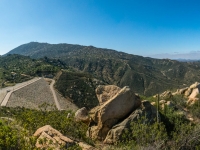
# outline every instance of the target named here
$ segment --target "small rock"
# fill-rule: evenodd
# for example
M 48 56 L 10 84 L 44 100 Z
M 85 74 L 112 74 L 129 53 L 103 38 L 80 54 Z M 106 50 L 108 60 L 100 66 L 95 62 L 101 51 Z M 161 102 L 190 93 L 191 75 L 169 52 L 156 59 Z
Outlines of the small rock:
M 173 108 L 174 107 L 175 107 L 174 103 L 170 102 L 172 101 L 167 101 L 166 105 L 169 107 Z
M 161 105 L 166 103 L 166 101 L 164 100 L 160 100 L 159 103 Z
M 82 108 L 77 110 L 75 114 L 75 120 L 78 122 L 83 122 L 88 124 L 90 119 L 89 118 L 87 109 L 84 107 Z

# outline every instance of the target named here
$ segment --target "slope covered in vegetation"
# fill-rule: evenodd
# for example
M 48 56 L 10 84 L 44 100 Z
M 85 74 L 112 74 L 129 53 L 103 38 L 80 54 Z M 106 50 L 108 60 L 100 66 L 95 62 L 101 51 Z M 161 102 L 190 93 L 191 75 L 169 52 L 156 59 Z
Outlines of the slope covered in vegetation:
M 59 77 L 56 82 L 55 87 L 64 97 L 68 97 L 73 100 L 73 104 L 74 102 L 79 108 L 83 107 L 92 108 L 98 104 L 98 101 L 95 92 L 96 87 L 100 84 L 104 84 L 104 83 L 96 79 L 95 79 L 90 75 L 85 73 L 81 73 L 66 71 L 62 71 L 61 75 Z
M 84 141 L 92 144 L 92 141 L 85 136 L 85 131 L 86 133 L 87 126 L 81 123 L 78 123 L 73 120 L 73 115 L 71 119 L 66 117 L 68 113 L 73 113 L 69 111 L 40 111 L 21 108 L 0 108 L 0 118 L 1 116 L 0 123 L 0 149 L 7 150 L 13 149 L 14 150 L 20 150 L 37 149 L 35 146 L 36 142 L 36 138 L 32 135 L 38 128 L 48 124 L 55 128 L 64 134 L 73 139 L 76 140 Z
M 2 87 L 3 87 L 10 84 L 22 82 L 32 78 L 36 76 L 48 75 L 49 74 L 54 74 L 59 70 L 59 66 L 52 65 L 43 59 L 37 59 L 39 60 L 33 59 L 30 58 L 30 57 L 18 55 L 14 54 L 16 55 L 9 55 L 4 57 L 0 57 L 0 82 Z
M 145 118 L 141 118 L 138 122 L 132 122 L 130 128 L 126 130 L 121 141 L 119 141 L 113 145 L 105 145 L 101 142 L 93 141 L 86 137 L 87 126 L 79 122 L 75 122 L 73 115 L 69 118 L 67 118 L 68 113 L 73 113 L 69 111 L 51 111 L 33 110 L 21 108 L 0 108 L 0 147 L 4 149 L 16 149 L 14 150 L 23 149 L 36 149 L 35 144 L 37 139 L 32 135 L 37 129 L 47 124 L 51 126 L 59 131 L 64 135 L 74 140 L 79 141 L 83 141 L 96 146 L 97 149 L 118 149 L 120 150 L 125 149 L 129 150 L 134 149 L 168 149 L 172 150 L 183 149 L 196 149 L 200 148 L 200 144 L 199 140 L 200 136 L 200 128 L 199 124 L 193 124 L 188 120 L 181 114 L 170 108 L 166 108 L 165 110 L 160 110 L 161 122 L 157 122 L 153 124 L 144 124 Z
M 91 46 L 86 46 L 67 44 L 53 44 L 32 42 L 31 43 L 25 44 L 18 47 L 9 52 L 8 54 L 19 54 L 29 56 L 33 58 L 41 58 L 46 57 L 61 61 L 66 67 L 74 68 L 74 69 L 92 74 L 94 77 L 99 79 L 108 84 L 114 84 L 121 87 L 129 85 L 134 91 L 143 95 L 152 95 L 158 92 L 157 88 L 161 92 L 169 89 L 180 88 L 184 84 L 189 85 L 194 82 L 200 79 L 199 73 L 200 73 L 200 62 L 180 62 L 167 59 L 161 59 L 163 60 L 149 58 L 128 54 L 122 52 L 118 52 L 114 50 L 98 48 Z

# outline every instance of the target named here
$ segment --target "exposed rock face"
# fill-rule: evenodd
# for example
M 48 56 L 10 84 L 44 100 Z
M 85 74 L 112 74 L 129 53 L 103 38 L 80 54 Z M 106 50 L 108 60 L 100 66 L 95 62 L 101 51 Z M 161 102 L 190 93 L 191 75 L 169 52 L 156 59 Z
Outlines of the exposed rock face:
M 196 82 L 190 86 L 191 89 L 198 88 L 199 88 L 200 84 L 199 82 Z
M 189 97 L 191 99 L 192 99 L 196 98 L 199 93 L 199 89 L 198 88 L 194 88 L 196 89 L 193 89 Z
M 190 105 L 195 103 L 195 102 L 200 99 L 196 96 L 198 96 L 200 92 L 200 84 L 199 82 L 195 82 L 195 83 L 188 87 L 183 88 L 181 89 L 177 89 L 177 91 L 172 94 L 171 95 L 169 91 L 165 91 L 165 92 L 161 94 L 161 97 L 166 100 L 167 99 L 169 98 L 166 98 L 170 96 L 171 97 L 175 95 L 182 95 L 186 98 L 188 99 L 187 104 L 191 104 Z M 169 96 L 164 96 L 167 95 Z
M 195 102 L 199 100 L 200 99 L 196 96 L 198 96 L 200 92 L 200 83 L 196 82 L 195 83 L 191 85 L 189 89 L 191 89 L 190 92 L 189 96 L 188 94 L 188 99 L 187 103 L 191 105 L 195 103 Z
M 69 138 L 65 136 L 64 136 L 58 131 L 53 128 L 49 125 L 45 125 L 47 126 L 44 126 L 38 129 L 34 134 L 34 136 L 38 137 L 36 144 L 36 147 L 39 148 L 43 149 L 43 148 L 47 149 L 45 148 L 52 148 L 56 150 L 61 150 L 59 149 L 63 146 L 68 147 L 74 144 L 75 144 L 75 142 Z M 42 141 L 44 142 L 41 142 Z
M 97 150 L 97 149 L 83 142 L 76 142 L 67 137 L 63 135 L 58 131 L 50 126 L 49 124 L 38 129 L 34 134 L 35 137 L 37 137 L 36 147 L 42 149 L 48 149 L 59 150 L 63 149 L 63 147 L 67 148 L 75 144 L 78 144 L 82 149 L 83 150 Z
M 192 89 L 190 88 L 189 88 L 185 91 L 184 95 L 187 97 L 192 93 Z M 182 94 L 183 94 L 183 93 L 182 92 Z
M 173 95 L 182 94 L 186 93 L 184 92 L 188 90 L 188 87 L 180 89 L 177 89 L 177 93 L 176 91 Z
M 99 85 L 96 89 L 96 94 L 99 101 L 100 105 L 107 101 L 118 93 L 118 92 L 122 89 L 114 85 Z
M 90 119 L 89 118 L 87 109 L 84 107 L 76 111 L 75 116 L 75 120 L 78 122 L 84 122 L 84 123 L 88 124 Z
M 199 88 L 194 88 L 191 93 L 189 97 L 188 98 L 187 104 L 193 105 L 191 104 L 193 104 L 200 99 L 197 97 L 199 94 Z
M 168 99 L 172 97 L 172 95 L 171 91 L 165 91 L 164 93 L 160 94 L 160 97 L 164 99 Z
M 129 87 L 124 87 L 115 95 L 101 105 L 92 109 L 92 113 L 90 111 L 90 114 L 92 114 L 92 120 L 96 123 L 96 126 L 92 126 L 92 127 L 88 129 L 88 136 L 89 136 L 94 139 L 104 140 L 108 132 L 113 126 L 119 122 L 119 120 L 125 119 L 129 114 L 141 105 L 141 103 L 140 98 L 133 93 L 130 89 Z
M 143 101 L 141 107 L 137 108 L 136 110 L 132 112 L 130 116 L 120 123 L 112 127 L 112 128 L 108 133 L 105 140 L 104 139 L 104 143 L 111 144 L 116 142 L 121 139 L 122 134 L 124 133 L 125 129 L 127 129 L 129 130 L 131 123 L 131 122 L 136 121 L 138 121 L 138 119 L 142 119 L 144 117 L 143 123 L 150 124 L 154 123 L 156 120 L 156 108 L 154 106 L 153 107 L 149 101 Z

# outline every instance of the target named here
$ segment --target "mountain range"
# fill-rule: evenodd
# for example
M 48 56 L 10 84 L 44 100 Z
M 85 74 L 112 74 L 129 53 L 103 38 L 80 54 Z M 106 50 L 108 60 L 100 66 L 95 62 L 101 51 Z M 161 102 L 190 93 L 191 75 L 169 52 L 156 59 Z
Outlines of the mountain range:
M 120 87 L 127 86 L 131 87 L 135 92 L 144 95 L 149 96 L 169 89 L 171 90 L 183 87 L 192 83 L 200 80 L 200 62 L 180 62 L 175 60 L 165 59 L 154 59 L 149 57 L 145 57 L 129 54 L 123 52 L 119 52 L 114 50 L 102 48 L 97 48 L 93 46 L 87 46 L 68 44 L 50 44 L 46 43 L 30 42 L 31 43 L 24 44 L 12 50 L 5 55 L 13 54 L 17 54 L 31 57 L 32 59 L 36 59 L 43 58 L 55 60 L 63 63 L 65 68 L 72 68 L 76 72 L 83 73 L 87 73 L 106 84 L 112 84 L 116 85 Z

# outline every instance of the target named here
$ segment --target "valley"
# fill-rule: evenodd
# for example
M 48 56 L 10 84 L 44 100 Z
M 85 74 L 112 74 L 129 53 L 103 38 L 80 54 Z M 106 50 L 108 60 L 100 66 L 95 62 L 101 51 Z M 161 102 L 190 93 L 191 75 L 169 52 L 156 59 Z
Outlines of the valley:
M 180 62 L 168 59 L 156 59 L 128 54 L 114 50 L 98 48 L 91 46 L 85 46 L 69 44 L 53 44 L 32 42 L 20 46 L 11 51 L 7 54 L 0 57 L 0 81 L 1 85 L 0 94 L 0 134 L 0 147 L 7 149 L 13 146 L 3 144 L 7 142 L 13 143 L 16 150 L 25 148 L 30 149 L 46 149 L 50 148 L 57 149 L 74 149 L 95 150 L 106 149 L 151 149 L 181 149 L 199 147 L 200 119 L 199 95 L 200 77 L 200 62 Z M 3 138 L 8 135 L 10 138 Z M 23 142 L 28 138 L 28 142 Z
M 33 59 L 39 59 L 43 58 L 44 62 L 49 64 L 76 72 L 87 73 L 91 75 L 95 78 L 107 84 L 112 84 L 116 85 L 120 87 L 127 86 L 131 87 L 137 93 L 143 95 L 150 96 L 168 89 L 174 89 L 181 88 L 185 85 L 189 85 L 194 82 L 199 81 L 200 77 L 200 62 L 179 62 L 174 60 L 166 59 L 156 59 L 129 54 L 124 53 L 109 49 L 98 48 L 91 46 L 87 46 L 68 44 L 53 44 L 32 42 L 20 46 L 7 53 L 6 55 L 13 54 L 17 54 L 31 57 Z

